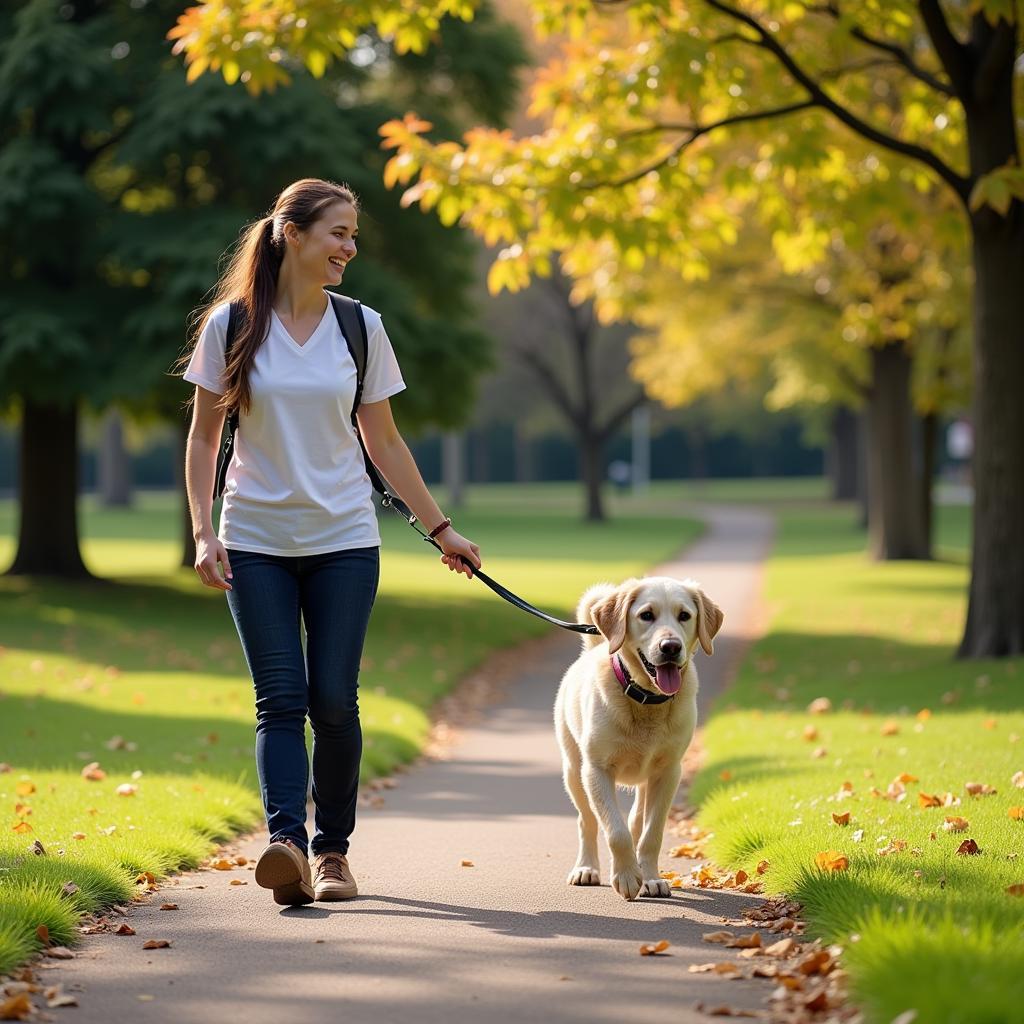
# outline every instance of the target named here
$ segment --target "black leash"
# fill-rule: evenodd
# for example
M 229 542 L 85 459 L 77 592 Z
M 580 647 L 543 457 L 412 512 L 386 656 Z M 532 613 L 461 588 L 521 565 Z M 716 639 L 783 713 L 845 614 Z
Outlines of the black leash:
M 509 590 L 478 568 L 471 566 L 474 578 L 478 578 L 495 593 L 516 607 L 559 627 L 579 633 L 597 635 L 599 631 L 596 626 L 590 624 L 566 622 L 540 610 Z M 401 499 L 390 493 L 377 473 L 370 473 L 371 481 L 381 495 L 381 503 L 383 507 L 392 509 L 400 516 L 426 541 L 443 554 L 444 552 L 440 545 L 419 528 L 417 517 L 412 513 Z

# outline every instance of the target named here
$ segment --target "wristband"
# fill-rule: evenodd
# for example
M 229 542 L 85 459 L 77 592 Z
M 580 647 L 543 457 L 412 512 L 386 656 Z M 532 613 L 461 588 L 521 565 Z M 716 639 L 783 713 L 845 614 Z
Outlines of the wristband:
M 452 525 L 451 519 L 446 517 L 442 522 L 429 532 L 428 536 L 430 539 L 434 539 L 446 529 Z

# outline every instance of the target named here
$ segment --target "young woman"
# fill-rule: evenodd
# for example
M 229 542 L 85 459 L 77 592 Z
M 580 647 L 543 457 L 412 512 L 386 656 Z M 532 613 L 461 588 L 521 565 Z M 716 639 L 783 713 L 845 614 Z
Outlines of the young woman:
M 196 385 L 193 417 L 187 445 L 186 480 L 196 543 L 195 569 L 204 585 L 225 591 L 255 687 L 256 761 L 271 842 L 258 861 L 254 879 L 284 905 L 352 898 L 358 890 L 346 858 L 354 825 L 362 741 L 357 702 L 358 671 L 365 633 L 378 582 L 380 539 L 362 453 L 350 419 L 356 385 L 356 368 L 324 288 L 338 285 L 356 252 L 358 205 L 349 188 L 313 178 L 294 182 L 279 195 L 270 214 L 248 228 L 195 331 L 195 344 L 183 379 Z M 373 463 L 443 548 L 442 563 L 470 577 L 481 561 L 478 547 L 457 533 L 432 499 L 393 420 L 388 399 L 406 387 L 379 313 L 363 306 L 369 347 L 357 423 Z M 211 496 L 224 416 L 232 408 L 240 413 L 234 455 L 227 473 L 219 534 L 213 530 Z M 306 799 L 310 767 L 304 740 L 307 714 L 313 730 L 312 781 L 316 828 L 307 848 Z M 226 366 L 224 353 L 229 304 L 237 300 L 243 309 Z M 316 858 L 311 873 L 307 850 Z

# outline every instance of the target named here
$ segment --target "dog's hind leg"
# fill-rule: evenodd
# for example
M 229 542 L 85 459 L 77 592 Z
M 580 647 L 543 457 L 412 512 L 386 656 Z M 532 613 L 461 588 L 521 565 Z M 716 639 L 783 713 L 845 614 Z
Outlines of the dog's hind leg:
M 600 885 L 600 874 L 598 854 L 598 821 L 592 809 L 580 776 L 580 755 L 574 741 L 570 739 L 573 749 L 563 746 L 563 777 L 566 789 L 578 811 L 578 829 L 579 843 L 577 860 L 567 880 L 569 885 Z
M 646 791 L 645 812 L 642 832 L 637 849 L 641 872 L 644 880 L 643 894 L 652 897 L 665 897 L 671 895 L 670 882 L 660 877 L 658 862 L 666 821 L 680 780 L 681 766 L 677 763 L 668 766 L 655 778 L 649 779 L 645 787 Z
M 634 801 L 629 814 L 628 825 L 635 847 L 639 846 L 643 826 L 646 791 L 646 783 L 641 783 L 635 787 Z

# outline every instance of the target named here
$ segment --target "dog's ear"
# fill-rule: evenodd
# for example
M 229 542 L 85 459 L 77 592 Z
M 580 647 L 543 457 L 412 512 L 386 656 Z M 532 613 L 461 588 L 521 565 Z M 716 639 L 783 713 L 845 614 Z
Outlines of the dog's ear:
M 639 588 L 639 582 L 634 580 L 622 584 L 614 592 L 591 607 L 591 616 L 594 623 L 608 642 L 609 653 L 614 655 L 622 646 L 626 637 L 628 613 Z
M 697 636 L 702 649 L 708 656 L 713 653 L 713 639 L 719 631 L 724 619 L 724 615 L 720 608 L 698 587 L 693 587 L 693 594 L 698 608 L 697 625 Z

